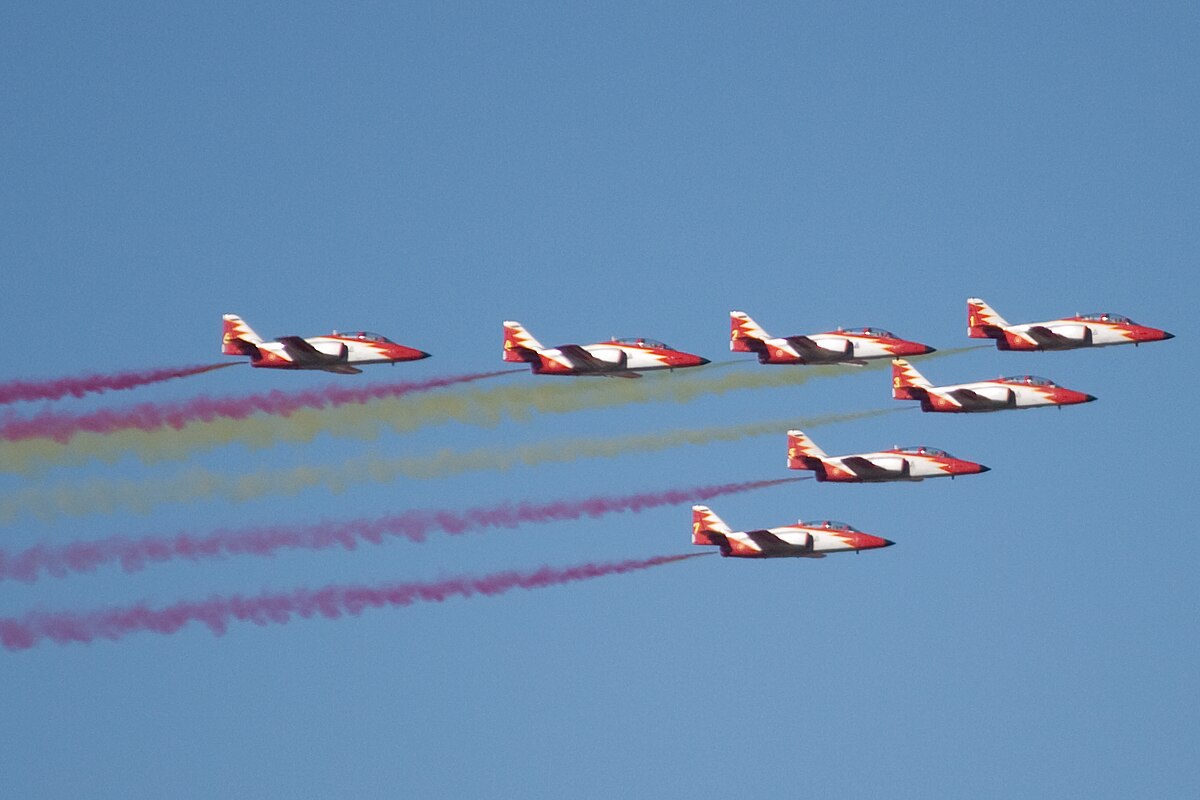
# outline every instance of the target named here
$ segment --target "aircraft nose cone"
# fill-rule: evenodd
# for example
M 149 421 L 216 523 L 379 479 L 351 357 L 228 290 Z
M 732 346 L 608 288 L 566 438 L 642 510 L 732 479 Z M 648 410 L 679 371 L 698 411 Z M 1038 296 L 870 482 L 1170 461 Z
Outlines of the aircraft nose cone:
M 1098 399 L 1096 396 L 1089 394 L 1085 394 L 1082 402 L 1092 402 Z
M 879 547 L 889 547 L 895 545 L 894 541 L 886 539 L 882 539 L 882 543 Z
M 711 360 L 701 357 L 696 357 L 697 366 L 702 366 L 711 363 Z
M 936 348 L 926 345 L 923 350 L 921 354 L 930 354 L 936 352 Z
M 1175 338 L 1175 335 L 1165 331 L 1162 331 L 1162 340 L 1166 340 Z
M 991 468 L 979 463 L 977 472 L 981 474 L 987 472 L 991 471 Z

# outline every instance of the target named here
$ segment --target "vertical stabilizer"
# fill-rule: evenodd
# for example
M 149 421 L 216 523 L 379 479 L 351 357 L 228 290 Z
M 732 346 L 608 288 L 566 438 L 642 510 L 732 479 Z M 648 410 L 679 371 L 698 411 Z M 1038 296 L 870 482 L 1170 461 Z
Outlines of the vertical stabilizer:
M 257 351 L 257 346 L 264 341 L 238 316 L 233 314 L 224 314 L 223 322 L 222 353 L 226 355 L 247 355 Z
M 995 312 L 993 308 L 980 298 L 969 298 L 967 302 L 968 318 L 968 337 L 973 338 L 999 338 L 1003 336 L 1003 329 L 1009 326 L 1007 321 Z
M 764 342 L 771 337 L 744 312 L 736 311 L 730 311 L 731 330 L 730 349 L 735 352 L 759 352 L 764 350 Z

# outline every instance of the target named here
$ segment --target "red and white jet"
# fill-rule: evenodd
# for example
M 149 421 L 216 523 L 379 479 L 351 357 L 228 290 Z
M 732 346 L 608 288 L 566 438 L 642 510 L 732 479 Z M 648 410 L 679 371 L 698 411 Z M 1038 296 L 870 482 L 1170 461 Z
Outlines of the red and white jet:
M 933 348 L 921 343 L 902 339 L 883 329 L 869 327 L 844 329 L 816 334 L 772 338 L 744 312 L 731 311 L 731 352 L 757 352 L 759 364 L 830 364 L 845 363 L 863 366 L 866 359 L 889 358 L 908 355 L 920 355 L 935 352 Z
M 824 558 L 827 553 L 865 550 L 883 548 L 895 544 L 890 540 L 864 533 L 844 523 L 828 520 L 804 522 L 782 527 L 747 531 L 734 531 L 709 508 L 702 505 L 693 506 L 692 545 L 716 545 L 723 557 L 762 558 L 799 557 L 808 558 Z
M 628 378 L 640 378 L 639 372 L 644 371 L 693 367 L 710 363 L 708 359 L 673 349 L 661 342 L 652 339 L 636 338 L 611 339 L 607 342 L 585 345 L 570 344 L 547 349 L 530 335 L 517 321 L 504 321 L 503 361 L 530 363 L 533 374 L 552 375 L 591 375 Z
M 893 398 L 903 400 L 919 400 L 923 412 L 973 413 L 1045 406 L 1062 406 L 1095 401 L 1095 396 L 1058 386 L 1050 380 L 1030 375 L 1003 377 L 991 380 L 935 387 L 904 359 L 893 359 Z
M 273 341 L 265 341 L 238 316 L 225 313 L 222 353 L 226 355 L 249 356 L 251 365 L 255 367 L 300 370 L 320 370 L 340 374 L 357 374 L 363 372 L 351 364 L 393 363 L 428 358 L 429 353 L 395 343 L 380 335 L 368 332 L 340 333 L 336 331 L 328 335 L 308 338 L 293 336 L 281 337 Z
M 855 482 L 921 481 L 927 478 L 949 477 L 986 472 L 991 469 L 977 463 L 956 458 L 939 449 L 923 446 L 893 449 L 879 452 L 831 457 L 818 447 L 801 430 L 788 431 L 788 468 L 796 470 L 813 470 L 818 481 Z
M 1088 314 L 1036 323 L 1010 324 L 996 313 L 986 302 L 978 298 L 969 298 L 967 302 L 969 338 L 995 338 L 997 348 L 1002 351 L 1015 350 L 1025 351 L 1058 350 L 1106 346 L 1131 343 L 1135 344 L 1172 339 L 1173 335 L 1162 330 L 1140 325 L 1119 314 L 1107 313 Z

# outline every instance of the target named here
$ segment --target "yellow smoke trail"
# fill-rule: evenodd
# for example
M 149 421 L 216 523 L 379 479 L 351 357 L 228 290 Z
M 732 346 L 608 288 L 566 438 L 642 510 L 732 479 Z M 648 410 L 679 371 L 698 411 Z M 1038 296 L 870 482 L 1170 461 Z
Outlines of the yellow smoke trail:
M 387 430 L 402 433 L 449 422 L 491 427 L 505 420 L 525 421 L 535 414 L 557 414 L 651 402 L 685 403 L 734 391 L 799 386 L 812 380 L 891 368 L 885 358 L 862 367 L 844 366 L 812 367 L 766 367 L 736 371 L 722 370 L 723 364 L 696 369 L 698 376 L 651 374 L 639 380 L 600 378 L 531 378 L 539 383 L 413 395 L 327 409 L 303 409 L 286 416 L 256 415 L 239 420 L 223 419 L 192 423 L 180 429 L 126 430 L 108 434 L 81 433 L 65 444 L 41 438 L 0 444 L 0 471 L 34 474 L 50 466 L 70 466 L 98 460 L 110 463 L 131 452 L 145 464 L 184 459 L 191 454 L 238 442 L 253 450 L 282 443 L 303 444 L 321 434 L 371 441 Z M 970 347 L 939 350 L 925 359 L 966 352 Z
M 138 481 L 95 479 L 76 484 L 21 489 L 0 499 L 0 522 L 8 523 L 24 514 L 45 520 L 57 517 L 125 512 L 146 513 L 160 505 L 212 499 L 241 503 L 274 495 L 294 495 L 319 487 L 336 493 L 364 483 L 387 483 L 397 478 L 434 479 L 475 471 L 505 471 L 516 467 L 570 462 L 582 459 L 611 458 L 630 453 L 659 451 L 689 445 L 701 445 L 785 432 L 791 427 L 809 428 L 879 416 L 909 409 L 898 407 L 729 426 L 717 426 L 617 437 L 567 439 L 520 447 L 480 448 L 466 451 L 442 450 L 431 455 L 388 458 L 373 456 L 355 458 L 333 466 L 303 466 L 290 469 L 227 475 L 197 468 L 175 476 Z

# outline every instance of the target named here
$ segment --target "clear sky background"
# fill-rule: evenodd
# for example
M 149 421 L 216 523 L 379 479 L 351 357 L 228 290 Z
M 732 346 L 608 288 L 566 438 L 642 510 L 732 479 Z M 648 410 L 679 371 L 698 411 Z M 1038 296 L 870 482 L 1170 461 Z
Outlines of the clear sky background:
M 1101 398 L 1085 407 L 962 417 L 905 411 L 812 431 L 831 454 L 924 443 L 993 467 L 987 475 L 902 485 L 793 484 L 711 502 L 733 526 L 756 528 L 828 516 L 897 541 L 896 548 L 817 561 L 705 559 L 570 586 L 266 627 L 236 623 L 223 638 L 196 624 L 178 633 L 0 654 L 0 788 L 5 797 L 665 797 L 1196 796 L 1198 777 L 1195 418 L 1200 12 L 1195 4 L 835 3 L 799 4 L 201 4 L 20 4 L 0 12 L 0 308 L 7 333 L 1 380 L 219 361 L 220 314 L 236 311 L 267 337 L 365 327 L 435 354 L 432 359 L 347 377 L 235 368 L 145 389 L 53 404 L 62 410 L 461 374 L 499 367 L 502 319 L 519 319 L 547 344 L 645 334 L 719 361 L 728 360 L 728 310 L 742 308 L 778 335 L 870 324 L 946 349 L 965 345 L 965 297 L 981 295 L 1014 323 L 1108 309 L 1178 334 L 1172 343 L 1049 354 L 973 351 L 923 362 L 928 378 L 945 383 L 1032 372 Z M 686 504 L 643 513 L 343 551 L 295 553 L 0 585 L 2 616 L 335 583 L 407 580 L 689 552 L 689 510 Z M 722 444 L 233 503 L 166 504 L 152 513 L 16 520 L 3 527 L 4 546 L 327 519 L 786 477 L 784 433 Z M 236 445 L 149 466 L 133 458 L 0 479 L 3 493 L 94 478 L 172 476 L 196 465 L 225 472 L 333 463 L 364 453 L 392 456 L 761 421 L 895 406 L 885 372 L 853 369 L 796 387 L 504 422 L 254 449 Z M 516 373 L 492 385 L 554 381 Z

